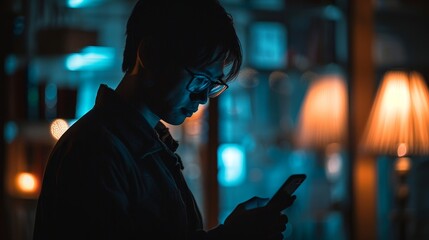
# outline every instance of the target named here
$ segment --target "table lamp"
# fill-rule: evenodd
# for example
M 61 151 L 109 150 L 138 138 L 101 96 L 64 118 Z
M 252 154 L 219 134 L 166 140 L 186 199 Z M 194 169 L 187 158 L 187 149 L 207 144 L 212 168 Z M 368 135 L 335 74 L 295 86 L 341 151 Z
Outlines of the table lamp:
M 347 95 L 347 89 L 345 81 L 340 74 L 332 73 L 318 75 L 318 76 L 312 80 L 303 102 L 300 112 L 297 128 L 297 144 L 300 148 L 315 150 L 320 153 L 324 151 L 325 166 L 328 178 L 337 176 L 340 170 L 338 166 L 341 164 L 338 155 L 339 150 L 346 139 L 348 102 Z
M 344 79 L 341 74 L 334 72 L 329 72 L 316 75 L 312 80 L 307 91 L 301 107 L 297 125 L 297 130 L 296 141 L 297 147 L 316 153 L 315 163 L 321 168 L 315 168 L 309 175 L 309 183 L 313 182 L 315 187 L 311 189 L 311 194 L 310 208 L 315 221 L 315 229 L 317 236 L 325 236 L 327 229 L 325 224 L 327 216 L 336 216 L 331 214 L 343 215 L 342 200 L 342 196 L 338 194 L 338 189 L 341 188 L 341 180 L 342 170 L 344 163 L 341 152 L 343 144 L 345 143 L 347 131 L 347 116 L 348 106 L 347 87 Z
M 398 235 L 399 239 L 406 239 L 407 233 L 407 228 L 406 209 L 409 196 L 409 188 L 407 184 L 407 178 L 411 168 L 411 156 L 425 155 L 429 153 L 429 95 L 428 90 L 422 75 L 415 71 L 387 71 L 384 75 L 380 86 L 377 92 L 363 136 L 361 146 L 363 151 L 375 154 L 394 155 L 396 160 L 395 165 L 395 170 L 398 181 L 398 187 L 396 191 L 396 195 L 398 207 Z

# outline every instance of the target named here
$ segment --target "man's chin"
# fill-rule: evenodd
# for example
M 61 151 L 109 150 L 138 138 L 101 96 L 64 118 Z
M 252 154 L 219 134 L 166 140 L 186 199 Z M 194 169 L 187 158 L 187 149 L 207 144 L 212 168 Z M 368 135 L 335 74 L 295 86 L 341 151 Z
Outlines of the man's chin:
M 185 121 L 186 117 L 187 116 L 182 116 L 184 117 L 179 117 L 169 118 L 163 119 L 163 121 L 171 125 L 176 125 L 174 126 L 180 125 Z

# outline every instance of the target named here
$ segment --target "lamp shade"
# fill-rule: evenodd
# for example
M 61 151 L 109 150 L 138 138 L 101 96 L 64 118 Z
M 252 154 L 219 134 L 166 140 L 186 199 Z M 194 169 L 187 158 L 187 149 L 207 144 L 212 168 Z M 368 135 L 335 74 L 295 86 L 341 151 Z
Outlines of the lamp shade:
M 347 89 L 344 79 L 338 74 L 331 73 L 322 75 L 313 80 L 308 90 L 301 108 L 298 123 L 297 132 L 297 142 L 300 147 L 315 149 L 324 149 L 328 144 L 341 143 L 345 140 L 346 133 L 347 113 L 348 100 L 347 102 Z
M 362 146 L 364 151 L 378 154 L 404 155 L 404 148 L 407 155 L 424 155 L 429 153 L 429 96 L 427 87 L 421 74 L 415 71 L 408 72 L 398 71 L 389 71 L 385 73 L 377 93 L 362 140 Z

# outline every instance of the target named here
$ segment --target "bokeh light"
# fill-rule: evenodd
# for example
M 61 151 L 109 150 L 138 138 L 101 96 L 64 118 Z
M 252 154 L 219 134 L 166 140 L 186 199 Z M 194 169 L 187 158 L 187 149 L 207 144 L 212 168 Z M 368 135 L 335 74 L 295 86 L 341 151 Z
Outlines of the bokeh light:
M 38 186 L 37 179 L 33 174 L 26 172 L 21 172 L 23 173 L 19 173 L 16 177 L 16 184 L 17 188 L 20 192 L 27 193 L 34 193 L 37 189 Z
M 57 140 L 61 137 L 64 132 L 66 132 L 69 127 L 69 125 L 65 120 L 61 119 L 57 119 L 52 122 L 50 127 L 51 135 Z

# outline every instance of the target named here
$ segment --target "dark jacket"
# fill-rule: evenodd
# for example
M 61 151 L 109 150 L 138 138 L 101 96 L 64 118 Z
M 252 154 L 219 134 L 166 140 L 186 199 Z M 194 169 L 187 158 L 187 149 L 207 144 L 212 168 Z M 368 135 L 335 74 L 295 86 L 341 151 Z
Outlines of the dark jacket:
M 196 239 L 218 238 L 216 231 L 204 232 L 200 213 L 194 198 L 186 183 L 181 171 L 182 164 L 179 156 L 174 153 L 178 145 L 169 133 L 167 128 L 160 123 L 154 130 L 137 110 L 119 99 L 113 90 L 102 84 L 98 92 L 95 106 L 74 124 L 70 128 L 56 144 L 51 154 L 45 170 L 42 188 L 37 207 L 34 235 L 34 240 L 61 239 Z

